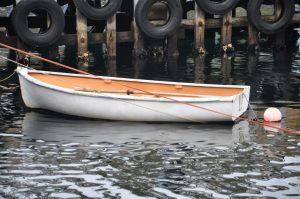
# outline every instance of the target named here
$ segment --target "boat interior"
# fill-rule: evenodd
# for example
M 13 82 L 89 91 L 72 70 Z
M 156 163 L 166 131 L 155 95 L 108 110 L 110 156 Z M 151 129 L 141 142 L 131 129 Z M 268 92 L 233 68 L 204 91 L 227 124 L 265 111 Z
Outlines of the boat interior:
M 193 98 L 217 96 L 220 97 L 225 97 L 235 95 L 243 92 L 244 88 L 234 87 L 218 87 L 198 85 L 183 85 L 179 83 L 175 83 L 143 82 L 131 80 L 129 81 L 123 80 L 98 77 L 76 76 L 70 76 L 63 74 L 47 74 L 36 72 L 29 72 L 28 74 L 34 78 L 47 84 L 53 85 L 64 88 L 72 89 L 78 91 L 91 92 L 126 95 L 159 97 L 164 96 L 189 97 Z

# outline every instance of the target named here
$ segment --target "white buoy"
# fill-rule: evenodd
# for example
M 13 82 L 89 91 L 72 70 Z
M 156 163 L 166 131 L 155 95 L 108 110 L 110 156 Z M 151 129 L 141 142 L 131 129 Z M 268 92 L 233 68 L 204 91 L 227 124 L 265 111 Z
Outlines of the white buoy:
M 264 113 L 264 120 L 268 122 L 277 122 L 281 121 L 282 117 L 282 115 L 279 109 L 272 107 L 270 108 L 268 108 Z

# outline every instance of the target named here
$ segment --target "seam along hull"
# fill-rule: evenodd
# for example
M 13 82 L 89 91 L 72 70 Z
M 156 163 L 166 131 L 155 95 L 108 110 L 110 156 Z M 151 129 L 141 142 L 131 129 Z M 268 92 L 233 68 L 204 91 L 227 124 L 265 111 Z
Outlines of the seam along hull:
M 217 96 L 210 96 L 198 98 L 180 97 L 171 97 L 180 101 L 189 103 L 226 114 L 233 116 L 231 117 L 194 107 L 184 104 L 157 97 L 156 98 L 147 96 L 146 97 L 138 96 L 85 92 L 67 88 L 60 87 L 43 82 L 29 75 L 29 72 L 39 73 L 47 75 L 56 74 L 61 74 L 66 76 L 71 74 L 67 74 L 48 72 L 39 72 L 33 71 L 23 68 L 18 68 L 17 71 L 19 75 L 22 97 L 27 107 L 32 108 L 44 109 L 64 114 L 82 117 L 112 120 L 134 121 L 157 122 L 206 122 L 233 121 L 247 110 L 250 90 L 249 86 L 236 86 L 243 89 L 243 92 L 236 95 L 223 97 Z M 133 80 L 144 83 L 157 83 L 157 81 Z M 108 78 L 113 80 L 118 79 L 133 81 L 132 79 L 112 78 Z M 179 83 L 184 86 L 197 85 L 191 84 Z M 83 75 L 72 75 L 76 77 L 78 76 L 87 77 Z M 164 84 L 176 84 L 168 82 Z M 219 86 L 222 87 L 231 87 L 229 86 Z M 216 84 L 211 86 L 217 87 Z

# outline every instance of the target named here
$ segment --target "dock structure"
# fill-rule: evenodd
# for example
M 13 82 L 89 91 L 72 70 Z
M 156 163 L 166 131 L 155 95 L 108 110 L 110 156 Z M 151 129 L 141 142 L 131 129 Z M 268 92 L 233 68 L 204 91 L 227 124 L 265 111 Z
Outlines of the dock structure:
M 220 49 L 227 53 L 233 50 L 234 28 L 244 28 L 248 34 L 248 45 L 251 52 L 259 48 L 258 34 L 275 35 L 276 47 L 280 49 L 285 46 L 285 32 L 288 27 L 300 23 L 300 13 L 294 12 L 297 0 L 279 0 L 273 1 L 251 0 L 252 5 L 247 7 L 250 1 L 246 0 L 225 0 L 226 5 L 232 3 L 233 7 L 222 11 L 216 9 L 215 14 L 210 5 L 214 3 L 220 8 L 219 3 L 208 0 L 201 0 L 205 3 L 200 4 L 198 0 L 193 1 L 187 0 L 164 0 L 167 5 L 164 9 L 154 5 L 162 1 L 154 0 L 119 0 L 109 1 L 106 6 L 101 0 L 90 1 L 70 0 L 40 0 L 44 2 L 52 1 L 48 8 L 40 7 L 48 14 L 42 14 L 38 11 L 29 9 L 32 3 L 38 4 L 39 0 L 31 1 L 23 0 L 6 0 L 0 2 L 1 13 L 0 18 L 0 41 L 15 47 L 23 49 L 36 49 L 41 50 L 46 49 L 54 51 L 48 55 L 54 59 L 59 45 L 77 45 L 77 51 L 78 59 L 84 62 L 88 61 L 88 44 L 102 44 L 106 46 L 105 54 L 108 59 L 114 59 L 117 55 L 117 43 L 131 42 L 133 47 L 132 52 L 135 57 L 147 55 L 147 45 L 159 41 L 165 45 L 167 56 L 178 56 L 177 41 L 181 39 L 186 39 L 186 31 L 194 31 L 194 50 L 201 55 L 206 54 L 205 40 L 207 36 L 206 31 L 212 29 L 219 31 L 221 36 Z M 62 30 L 48 45 L 46 41 L 34 42 L 35 38 L 41 34 L 46 35 L 58 30 Z M 54 1 L 63 12 L 64 18 L 60 20 L 50 15 L 57 8 L 52 6 Z M 17 22 L 22 13 L 16 13 L 18 6 L 30 10 L 23 21 Z M 259 8 L 266 6 L 270 12 L 258 18 L 255 10 L 250 9 Z M 278 23 L 279 28 L 275 29 L 261 26 L 265 24 Z M 33 29 L 41 30 L 33 34 L 30 40 L 26 34 Z M 176 12 L 179 6 L 182 11 L 182 16 Z M 29 26 L 19 25 L 25 20 Z M 167 19 L 162 17 L 162 12 L 166 12 Z M 87 16 L 88 10 L 90 8 L 91 14 Z M 150 11 L 153 16 L 145 17 L 149 15 Z M 51 26 L 56 26 L 53 30 Z M 144 15 L 145 11 L 149 12 Z

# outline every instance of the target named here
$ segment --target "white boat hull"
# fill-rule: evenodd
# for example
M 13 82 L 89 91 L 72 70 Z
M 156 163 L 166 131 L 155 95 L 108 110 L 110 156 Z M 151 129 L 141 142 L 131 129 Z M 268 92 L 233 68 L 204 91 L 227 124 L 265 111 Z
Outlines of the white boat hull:
M 56 112 L 69 115 L 92 118 L 112 120 L 135 121 L 164 122 L 206 122 L 229 121 L 234 120 L 247 110 L 248 105 L 249 93 L 250 88 L 246 87 L 243 93 L 230 97 L 211 97 L 195 99 L 180 98 L 180 101 L 185 101 L 191 104 L 208 109 L 218 111 L 218 113 L 176 102 L 163 99 L 137 99 L 113 95 L 107 95 L 99 93 L 89 93 L 67 89 L 61 89 L 54 86 L 49 86 L 29 76 L 27 68 L 18 69 L 23 101 L 25 102 L 26 106 L 32 108 L 45 109 Z

